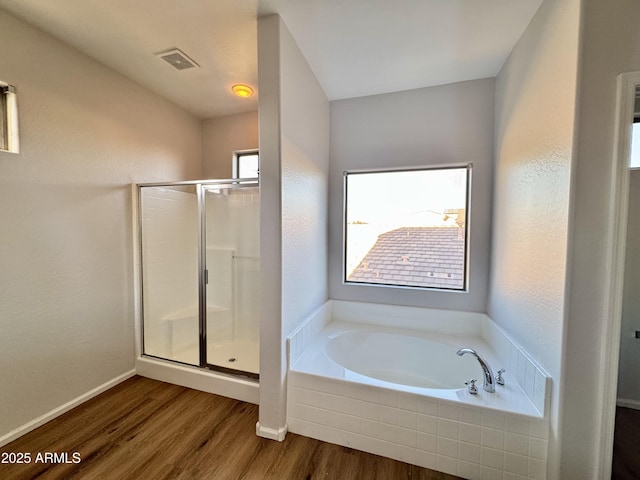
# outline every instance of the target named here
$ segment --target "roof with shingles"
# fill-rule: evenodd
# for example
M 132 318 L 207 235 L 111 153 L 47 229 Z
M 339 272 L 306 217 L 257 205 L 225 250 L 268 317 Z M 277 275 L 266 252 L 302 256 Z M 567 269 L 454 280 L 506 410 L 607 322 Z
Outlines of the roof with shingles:
M 348 276 L 347 281 L 356 282 L 457 289 L 464 289 L 464 230 L 457 227 L 405 227 L 380 234 L 376 242 L 353 272 Z

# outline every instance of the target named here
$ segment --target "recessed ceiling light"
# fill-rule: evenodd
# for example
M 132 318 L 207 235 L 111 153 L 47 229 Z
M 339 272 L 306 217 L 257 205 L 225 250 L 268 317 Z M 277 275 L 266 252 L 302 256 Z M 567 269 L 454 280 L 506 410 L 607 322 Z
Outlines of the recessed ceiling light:
M 254 90 L 250 87 L 246 85 L 240 84 L 235 84 L 237 85 L 233 85 L 231 89 L 237 96 L 242 97 L 249 97 L 254 94 Z

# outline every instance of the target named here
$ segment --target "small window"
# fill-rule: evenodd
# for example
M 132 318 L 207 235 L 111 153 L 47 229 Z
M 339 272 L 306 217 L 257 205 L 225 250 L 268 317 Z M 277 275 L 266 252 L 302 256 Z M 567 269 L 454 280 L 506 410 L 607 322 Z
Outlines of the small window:
M 259 175 L 259 155 L 257 150 L 251 150 L 249 151 L 239 151 L 234 153 L 233 166 L 233 178 L 257 178 Z
M 13 153 L 19 153 L 17 106 L 15 88 L 11 85 L 0 82 L 0 151 L 5 151 Z
M 640 169 L 640 123 L 636 121 L 632 124 L 631 143 L 631 150 L 630 157 L 629 168 L 634 169 Z
M 357 171 L 344 173 L 345 211 L 344 234 L 344 282 L 348 284 L 364 284 L 466 291 L 467 281 L 468 210 L 471 170 L 470 166 L 386 171 Z
M 629 164 L 629 168 L 634 169 L 640 169 L 640 85 L 636 85 L 635 92 L 634 113 L 631 134 L 631 140 Z

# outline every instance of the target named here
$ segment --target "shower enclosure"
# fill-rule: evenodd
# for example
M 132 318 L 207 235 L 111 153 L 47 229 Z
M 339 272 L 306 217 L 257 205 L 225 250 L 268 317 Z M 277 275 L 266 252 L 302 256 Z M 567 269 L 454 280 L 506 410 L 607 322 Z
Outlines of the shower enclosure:
M 143 355 L 257 379 L 259 375 L 259 188 L 257 179 L 235 179 L 165 184 L 138 184 L 141 290 Z

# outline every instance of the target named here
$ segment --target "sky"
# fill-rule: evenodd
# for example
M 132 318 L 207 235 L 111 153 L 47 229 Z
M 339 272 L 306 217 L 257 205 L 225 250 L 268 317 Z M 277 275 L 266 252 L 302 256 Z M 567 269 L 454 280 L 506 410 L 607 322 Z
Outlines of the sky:
M 349 174 L 347 178 L 348 185 L 347 222 L 365 222 L 371 224 L 386 224 L 404 226 L 429 226 L 441 223 L 445 210 L 466 208 L 466 184 L 467 168 L 457 168 L 455 169 L 445 169 L 416 171 L 374 172 Z

